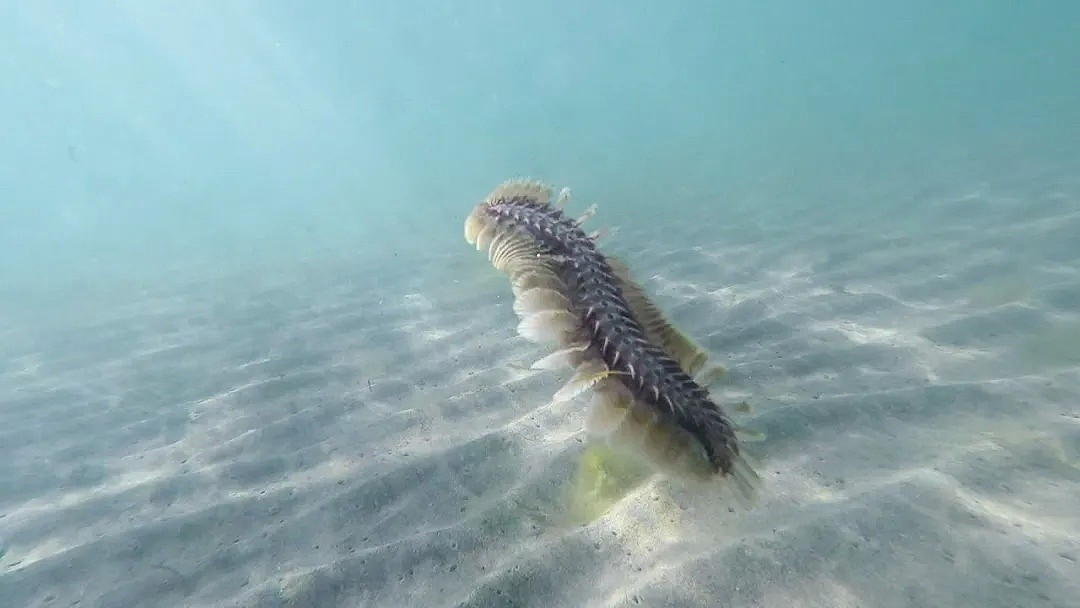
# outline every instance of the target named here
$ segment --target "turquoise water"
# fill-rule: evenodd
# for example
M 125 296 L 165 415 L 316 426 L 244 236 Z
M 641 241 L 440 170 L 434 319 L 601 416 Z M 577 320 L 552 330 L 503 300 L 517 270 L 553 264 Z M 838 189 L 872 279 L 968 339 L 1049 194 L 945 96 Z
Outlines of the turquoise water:
M 181 267 L 321 255 L 417 246 L 420 239 L 441 251 L 453 246 L 463 208 L 507 175 L 535 175 L 614 205 L 622 222 L 629 210 L 690 215 L 710 206 L 822 207 L 856 213 L 905 204 L 928 188 L 963 188 L 1017 166 L 1045 166 L 1075 155 L 1080 85 L 1077 10 L 1070 2 L 919 2 L 887 7 L 869 3 L 682 3 L 677 5 L 584 3 L 550 6 L 507 3 L 329 3 L 315 9 L 292 3 L 187 3 L 182 9 L 158 2 L 119 2 L 105 6 L 13 3 L 3 7 L 3 181 L 9 185 L 2 238 L 4 275 L 53 283 L 84 273 L 157 274 L 162 265 Z
M 1070 606 L 1079 595 L 1080 349 L 1080 5 L 1072 2 L 558 2 L 131 2 L 8 2 L 0 11 L 0 465 L 0 605 L 405 605 Z M 498 182 L 522 174 L 572 189 L 575 214 L 597 202 L 596 228 L 617 227 L 604 245 L 627 260 L 674 319 L 729 367 L 723 399 L 753 404 L 748 423 L 766 434 L 753 448 L 770 488 L 757 511 L 730 516 L 726 505 L 631 472 L 571 526 L 554 514 L 575 503 L 560 493 L 593 474 L 577 410 L 545 407 L 561 379 L 512 367 L 536 354 L 515 336 L 508 286 L 461 238 L 464 216 Z

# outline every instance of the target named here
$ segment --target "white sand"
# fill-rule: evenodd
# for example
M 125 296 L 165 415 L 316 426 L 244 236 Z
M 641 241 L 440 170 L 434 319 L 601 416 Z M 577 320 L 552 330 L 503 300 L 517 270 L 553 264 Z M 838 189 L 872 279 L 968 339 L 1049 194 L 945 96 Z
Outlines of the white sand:
M 337 265 L 78 299 L 63 310 L 6 311 L 0 358 L 0 605 L 5 606 L 759 606 L 1076 606 L 1080 590 L 1080 274 L 1076 261 L 1080 216 L 1076 199 L 1051 193 L 1037 201 L 989 203 L 958 197 L 912 210 L 928 220 L 852 218 L 847 226 L 756 217 L 756 231 L 690 217 L 663 228 L 625 223 L 611 241 L 681 326 L 709 347 L 731 371 L 716 393 L 723 403 L 748 399 L 754 411 L 738 420 L 768 435 L 750 446 L 766 484 L 753 511 L 655 478 L 612 490 L 620 499 L 593 521 L 580 524 L 583 440 L 580 404 L 547 405 L 564 377 L 512 368 L 544 353 L 516 337 L 506 281 L 462 241 L 403 277 L 386 266 Z M 595 223 L 622 221 L 613 205 L 602 207 Z

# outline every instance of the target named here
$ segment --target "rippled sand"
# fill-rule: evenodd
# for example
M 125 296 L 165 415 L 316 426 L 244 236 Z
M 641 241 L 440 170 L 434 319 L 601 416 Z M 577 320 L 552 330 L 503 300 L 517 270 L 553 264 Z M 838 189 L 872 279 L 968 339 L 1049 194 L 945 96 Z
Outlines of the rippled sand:
M 842 226 L 808 217 L 682 218 L 666 226 L 624 226 L 610 240 L 676 321 L 730 368 L 716 393 L 723 404 L 748 401 L 753 410 L 736 418 L 767 436 L 749 446 L 765 483 L 757 506 L 748 512 L 720 495 L 692 491 L 588 447 L 580 403 L 548 404 L 565 377 L 519 369 L 544 352 L 516 337 L 507 282 L 462 241 L 441 256 L 385 264 L 339 263 L 82 297 L 34 311 L 6 310 L 0 344 L 0 600 L 3 606 L 341 605 L 346 606 L 1070 606 L 1080 595 L 1080 245 L 1080 201 L 1052 191 L 1032 201 L 1000 200 L 979 192 L 911 209 L 918 222 L 866 213 Z M 602 205 L 596 222 L 619 222 L 617 205 Z

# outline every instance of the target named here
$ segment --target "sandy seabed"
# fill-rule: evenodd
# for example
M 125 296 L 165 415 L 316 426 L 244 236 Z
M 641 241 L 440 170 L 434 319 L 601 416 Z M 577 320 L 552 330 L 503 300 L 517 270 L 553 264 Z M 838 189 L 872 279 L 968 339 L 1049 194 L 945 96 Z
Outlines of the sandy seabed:
M 521 368 L 546 352 L 516 336 L 508 283 L 465 243 L 438 255 L 388 263 L 331 263 L 73 298 L 61 306 L 4 310 L 0 351 L 0 606 L 13 606 L 799 606 L 846 607 L 939 606 L 1078 606 L 1080 579 L 1080 201 L 1060 191 L 1021 200 L 976 192 L 919 206 L 902 216 L 834 224 L 811 217 L 717 221 L 674 217 L 668 225 L 636 225 L 602 203 L 595 223 L 626 221 L 610 240 L 677 324 L 707 346 L 730 373 L 713 391 L 723 405 L 746 400 L 753 409 L 736 420 L 766 435 L 748 446 L 764 482 L 753 509 L 611 461 L 589 448 L 581 403 L 549 404 L 565 376 Z

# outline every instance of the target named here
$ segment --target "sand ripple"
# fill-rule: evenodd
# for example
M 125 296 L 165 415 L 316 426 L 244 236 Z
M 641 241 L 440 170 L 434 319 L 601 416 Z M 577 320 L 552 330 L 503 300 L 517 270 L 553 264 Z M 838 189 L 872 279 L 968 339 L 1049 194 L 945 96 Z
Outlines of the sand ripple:
M 755 218 L 754 230 L 697 220 L 662 230 L 637 233 L 625 226 L 612 240 L 676 319 L 731 368 L 720 400 L 748 400 L 754 410 L 741 421 L 768 436 L 751 447 L 767 483 L 759 505 L 751 512 L 658 478 L 636 479 L 586 522 L 570 513 L 586 452 L 579 406 L 547 403 L 561 378 L 518 369 L 539 352 L 517 338 L 505 282 L 465 248 L 417 262 L 405 278 L 388 268 L 346 264 L 79 299 L 56 311 L 10 311 L 0 350 L 0 605 L 160 606 L 164 605 L 595 606 L 1067 606 L 1080 594 L 1080 313 L 1080 268 L 1076 267 L 1077 200 L 1056 192 L 1028 205 L 981 195 L 926 202 L 918 211 L 934 221 L 822 224 L 817 217 Z

